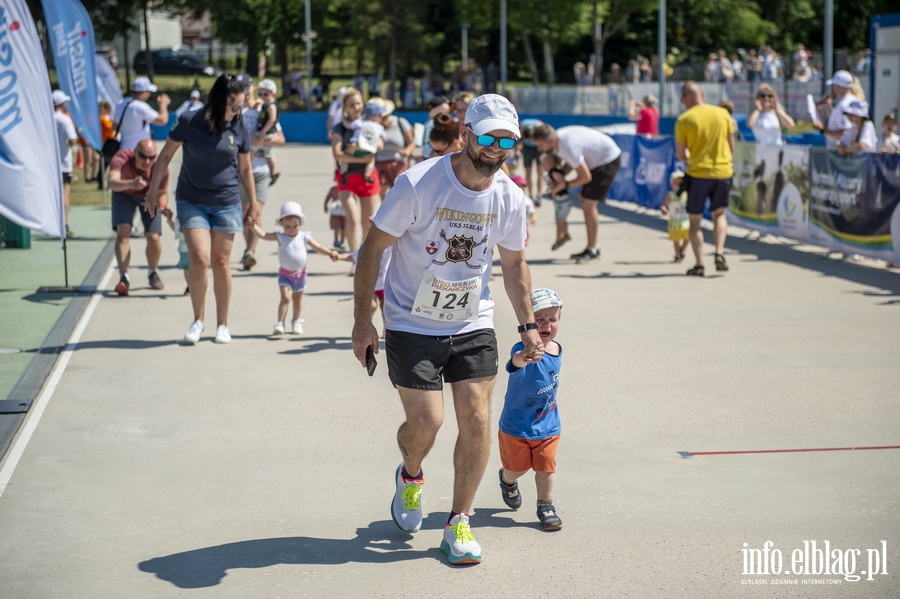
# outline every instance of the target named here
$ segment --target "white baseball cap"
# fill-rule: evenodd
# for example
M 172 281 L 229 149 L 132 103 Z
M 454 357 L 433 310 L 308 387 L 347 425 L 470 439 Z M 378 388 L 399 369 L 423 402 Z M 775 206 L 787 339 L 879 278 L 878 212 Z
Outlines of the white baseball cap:
M 465 124 L 469 126 L 476 135 L 483 135 L 495 130 L 503 130 L 512 133 L 517 137 L 521 137 L 517 112 L 511 102 L 504 97 L 496 94 L 485 94 L 474 98 L 469 105 L 465 117 Z
M 869 109 L 869 105 L 866 101 L 857 99 L 850 102 L 848 106 L 844 109 L 844 113 L 866 118 L 868 117 Z
M 851 88 L 854 80 L 853 76 L 848 71 L 840 70 L 835 72 L 832 78 L 826 81 L 826 85 L 835 85 L 846 88 Z
M 257 90 L 265 90 L 270 92 L 273 94 L 277 94 L 277 85 L 274 80 L 268 79 L 264 79 L 257 84 Z
M 555 291 L 546 288 L 534 289 L 531 294 L 532 308 L 535 313 L 548 308 L 557 307 L 561 307 L 563 303 L 560 297 Z
M 279 214 L 279 216 L 276 220 L 276 224 L 280 224 L 282 219 L 289 216 L 295 216 L 300 218 L 301 224 L 305 223 L 305 216 L 300 205 L 296 202 L 290 201 L 282 205 Z
M 190 92 L 190 97 L 193 98 L 198 98 L 198 100 L 201 96 L 201 92 L 199 90 L 195 89 Z
M 71 98 L 61 90 L 58 89 L 53 91 L 51 95 L 54 106 L 58 106 L 63 104 L 71 100 Z
M 159 89 L 156 85 L 152 84 L 149 78 L 141 76 L 143 77 L 136 77 L 132 84 L 131 90 L 137 92 L 155 92 Z

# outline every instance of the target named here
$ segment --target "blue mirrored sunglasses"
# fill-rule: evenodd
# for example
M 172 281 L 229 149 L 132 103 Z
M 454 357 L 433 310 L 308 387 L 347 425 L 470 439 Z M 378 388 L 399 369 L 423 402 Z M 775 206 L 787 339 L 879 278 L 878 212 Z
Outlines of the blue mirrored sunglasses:
M 478 144 L 485 147 L 489 147 L 493 145 L 496 140 L 500 148 L 504 150 L 510 150 L 514 148 L 517 142 L 516 138 L 501 137 L 497 137 L 487 134 L 482 135 L 477 135 L 476 140 Z M 474 133 L 470 127 L 468 129 Z

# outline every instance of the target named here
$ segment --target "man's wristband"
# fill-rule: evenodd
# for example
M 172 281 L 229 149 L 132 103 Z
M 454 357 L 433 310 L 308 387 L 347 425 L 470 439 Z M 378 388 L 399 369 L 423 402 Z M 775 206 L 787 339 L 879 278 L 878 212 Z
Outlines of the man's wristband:
M 520 334 L 525 332 L 528 330 L 538 330 L 538 325 L 535 321 L 519 325 L 517 329 Z

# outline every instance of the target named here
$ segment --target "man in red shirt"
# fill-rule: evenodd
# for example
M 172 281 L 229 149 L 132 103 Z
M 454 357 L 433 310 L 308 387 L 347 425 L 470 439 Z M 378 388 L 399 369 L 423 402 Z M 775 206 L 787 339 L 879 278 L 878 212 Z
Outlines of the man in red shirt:
M 117 152 L 111 161 L 108 182 L 109 188 L 112 192 L 112 225 L 116 233 L 115 254 L 120 275 L 120 279 L 114 290 L 121 296 L 129 295 L 130 281 L 128 270 L 131 256 L 130 241 L 135 209 L 139 209 L 144 229 L 144 235 L 146 242 L 146 257 L 149 270 L 149 286 L 156 290 L 163 290 L 164 286 L 157 272 L 161 251 L 161 215 L 166 209 L 167 199 L 168 169 L 163 176 L 159 186 L 159 210 L 151 217 L 144 207 L 157 157 L 156 144 L 150 139 L 140 141 L 134 149 L 124 149 Z

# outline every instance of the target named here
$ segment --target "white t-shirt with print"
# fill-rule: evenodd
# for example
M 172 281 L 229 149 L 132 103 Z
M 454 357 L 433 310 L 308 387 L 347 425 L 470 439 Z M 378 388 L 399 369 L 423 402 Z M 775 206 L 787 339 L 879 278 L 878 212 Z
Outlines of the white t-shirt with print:
M 112 117 L 114 131 L 121 118 L 122 120 L 120 131 L 121 135 L 120 149 L 134 149 L 140 141 L 151 138 L 150 123 L 156 119 L 159 113 L 143 101 L 126 97 L 116 105 Z M 121 117 L 125 109 L 124 118 Z
M 526 229 L 524 194 L 503 172 L 496 173 L 490 186 L 485 191 L 474 191 L 462 186 L 452 169 L 450 155 L 419 163 L 398 177 L 375 216 L 374 225 L 397 238 L 385 282 L 385 319 L 387 329 L 419 334 L 448 335 L 493 328 L 493 301 L 488 286 L 491 271 L 492 249 L 495 244 L 516 252 L 525 247 Z M 472 321 L 440 321 L 413 314 L 413 303 L 427 271 L 446 281 L 460 281 L 480 278 L 480 293 L 477 315 Z
M 558 142 L 556 153 L 574 168 L 584 162 L 590 171 L 610 163 L 621 155 L 621 150 L 611 137 L 601 132 L 586 126 L 576 125 L 563 127 L 556 131 Z

